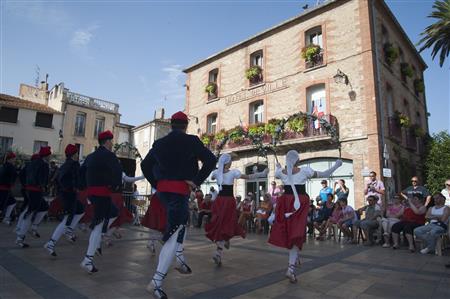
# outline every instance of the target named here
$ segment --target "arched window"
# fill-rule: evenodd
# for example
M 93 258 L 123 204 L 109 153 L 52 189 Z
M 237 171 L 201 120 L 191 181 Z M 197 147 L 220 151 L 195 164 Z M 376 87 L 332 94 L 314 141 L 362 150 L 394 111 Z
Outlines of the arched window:
M 252 102 L 249 107 L 249 123 L 251 124 L 255 124 L 259 123 L 264 122 L 264 104 L 263 100 L 257 100 L 259 101 Z
M 217 113 L 212 113 L 207 116 L 207 133 L 210 134 L 214 134 L 216 133 L 217 125 Z
M 321 83 L 323 84 L 318 84 L 308 87 L 306 91 L 307 103 L 307 111 L 312 114 L 318 117 L 320 117 L 326 114 L 327 114 L 327 104 L 326 97 L 325 84 Z

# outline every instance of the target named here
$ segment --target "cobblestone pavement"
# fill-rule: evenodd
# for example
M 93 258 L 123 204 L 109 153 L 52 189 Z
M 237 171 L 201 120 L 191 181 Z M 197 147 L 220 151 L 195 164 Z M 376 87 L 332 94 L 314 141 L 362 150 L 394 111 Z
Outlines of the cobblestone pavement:
M 291 284 L 284 277 L 287 264 L 287 251 L 266 244 L 266 235 L 249 234 L 246 239 L 232 239 L 230 250 L 224 251 L 223 266 L 217 269 L 211 258 L 216 247 L 205 238 L 202 230 L 190 228 L 185 245 L 186 258 L 193 271 L 192 275 L 183 275 L 171 270 L 165 282 L 165 289 L 170 298 L 334 298 L 450 298 L 450 271 L 442 265 L 450 260 L 449 256 L 441 256 L 412 254 L 408 251 L 340 244 L 331 240 L 320 242 L 309 239 L 302 252 L 302 265 L 298 272 L 299 283 Z M 157 264 L 157 256 L 152 256 L 147 248 L 148 230 L 144 228 L 128 226 L 120 230 L 124 238 L 113 241 L 113 246 L 103 249 L 103 256 L 95 258 L 96 266 L 101 270 L 93 275 L 86 274 L 79 266 L 87 246 L 88 233 L 78 232 L 79 239 L 74 246 L 62 238 L 57 246 L 58 258 L 50 258 L 43 247 L 57 222 L 45 222 L 40 227 L 41 239 L 26 238 L 31 248 L 21 249 L 14 247 L 15 236 L 12 227 L 0 226 L 0 299 L 19 298 L 62 298 L 66 299 L 85 298 L 153 298 L 145 289 Z

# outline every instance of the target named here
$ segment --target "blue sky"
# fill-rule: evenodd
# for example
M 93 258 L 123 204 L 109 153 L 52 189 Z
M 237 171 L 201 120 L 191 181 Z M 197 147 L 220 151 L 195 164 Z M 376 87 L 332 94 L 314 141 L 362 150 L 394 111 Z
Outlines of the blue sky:
M 17 1 L 1 0 L 1 65 L 0 91 L 17 96 L 20 82 L 34 84 L 37 64 L 40 68 L 41 80 L 48 72 L 50 86 L 62 82 L 72 91 L 119 103 L 123 122 L 136 125 L 152 119 L 156 108 L 164 106 L 168 115 L 184 107 L 184 76 L 181 69 L 223 49 L 300 13 L 306 3 L 312 4 L 317 1 L 253 1 L 249 0 L 231 1 L 79 1 Z M 430 52 L 426 51 L 422 55 L 429 67 L 425 74 L 428 109 L 431 114 L 430 131 L 450 130 L 450 89 L 449 60 L 442 69 L 430 57 Z M 433 0 L 392 0 L 387 2 L 411 39 L 415 44 L 419 39 L 419 33 L 433 21 L 426 17 L 431 11 Z

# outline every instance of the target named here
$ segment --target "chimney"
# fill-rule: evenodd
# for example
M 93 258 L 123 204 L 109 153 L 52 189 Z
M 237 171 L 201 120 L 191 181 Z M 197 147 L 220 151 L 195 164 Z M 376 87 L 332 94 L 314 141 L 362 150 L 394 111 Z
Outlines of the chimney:
M 164 108 L 159 108 L 159 109 L 155 111 L 154 118 L 155 119 L 163 119 L 164 117 Z
M 48 83 L 45 81 L 41 81 L 40 89 L 44 91 L 48 91 Z

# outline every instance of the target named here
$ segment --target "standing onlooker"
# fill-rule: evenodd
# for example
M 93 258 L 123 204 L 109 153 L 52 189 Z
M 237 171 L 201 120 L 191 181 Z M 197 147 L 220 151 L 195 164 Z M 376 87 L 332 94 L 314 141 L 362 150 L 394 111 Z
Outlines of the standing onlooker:
M 319 195 L 323 206 L 327 201 L 327 199 L 329 194 L 333 195 L 333 190 L 332 188 L 328 186 L 328 184 L 327 180 L 322 180 L 321 182 L 322 188 L 320 191 Z
M 429 252 L 434 252 L 437 239 L 443 234 L 447 231 L 448 225 L 448 221 L 450 213 L 450 208 L 444 205 L 445 201 L 445 197 L 440 193 L 434 193 L 433 198 L 435 205 L 428 209 L 425 217 L 429 222 L 429 224 L 422 226 L 418 227 L 414 229 L 414 233 L 417 237 L 425 242 L 426 247 L 420 251 L 422 254 L 426 254 Z
M 411 183 L 412 185 L 404 189 L 401 193 L 402 197 L 406 199 L 410 199 L 415 195 L 419 195 L 421 198 L 426 199 L 425 204 L 427 207 L 431 199 L 431 196 L 428 190 L 423 186 L 419 185 L 419 180 L 417 176 L 413 176 L 411 179 Z
M 344 235 L 347 239 L 346 242 L 351 242 L 353 236 L 350 230 L 350 227 L 352 227 L 354 222 L 358 219 L 355 212 L 353 208 L 347 203 L 347 199 L 343 199 L 338 202 L 341 206 L 342 210 L 342 218 L 339 220 L 338 225 L 341 230 L 344 234 Z
M 263 229 L 263 225 L 265 221 L 266 222 L 269 217 L 272 210 L 273 206 L 271 202 L 271 195 L 267 192 L 264 196 L 264 200 L 261 202 L 259 207 L 256 212 L 255 217 L 257 233 L 262 233 Z
M 281 191 L 279 187 L 278 188 L 275 181 L 273 181 L 272 180 L 271 185 L 268 189 L 268 193 L 269 193 L 271 197 L 271 201 L 272 205 L 275 205 L 276 203 L 276 201 Z
M 199 207 L 199 211 L 198 218 L 197 227 L 200 228 L 202 224 L 203 220 L 203 217 L 206 216 L 209 218 L 207 219 L 211 219 L 211 213 L 212 199 L 212 195 L 210 194 L 206 194 L 204 198 L 204 199 Z
M 383 247 L 386 248 L 390 247 L 390 243 L 391 231 L 392 227 L 395 223 L 399 222 L 401 217 L 402 217 L 404 211 L 404 207 L 401 202 L 400 197 L 401 196 L 398 195 L 394 196 L 394 201 L 393 203 L 388 205 L 386 211 L 386 217 L 382 217 L 381 223 L 383 230 L 384 242 Z
M 337 196 L 337 200 L 344 199 L 348 199 L 350 189 L 345 185 L 345 180 L 341 179 L 340 179 L 334 183 L 334 187 L 333 194 Z
M 377 179 L 376 177 L 377 175 L 375 171 L 371 171 L 369 175 L 370 179 L 369 181 L 366 185 L 364 191 L 365 196 L 366 194 L 366 198 L 371 195 L 376 196 L 377 200 L 377 203 L 381 208 L 382 204 L 382 196 L 385 192 L 385 188 L 383 182 Z
M 445 182 L 445 187 L 441 192 L 443 196 L 444 194 L 445 200 L 445 205 L 450 206 L 450 179 L 447 179 Z
M 211 186 L 210 188 L 211 200 L 213 201 L 217 198 L 218 194 L 217 190 L 215 190 L 214 186 Z
M 377 208 L 376 203 L 377 205 L 377 199 L 374 195 L 370 195 L 367 199 L 369 204 L 357 210 L 357 212 L 360 216 L 365 211 L 365 218 L 362 220 L 356 220 L 353 225 L 353 243 L 357 242 L 358 227 L 362 229 L 367 239 L 365 245 L 373 245 L 374 241 L 373 240 L 373 231 L 378 228 L 379 224 L 377 218 L 381 216 L 381 211 Z
M 135 184 L 133 184 L 133 199 L 131 207 L 132 209 L 133 217 L 134 215 L 133 225 L 138 226 L 140 225 L 140 220 L 139 216 L 138 205 L 137 204 L 140 199 L 140 195 L 138 190 L 137 189 L 137 185 Z
M 252 219 L 253 215 L 253 202 L 250 197 L 251 196 L 246 196 L 243 202 L 241 202 L 240 207 L 240 215 L 238 221 L 239 225 L 245 229 L 247 228 L 247 221 Z

